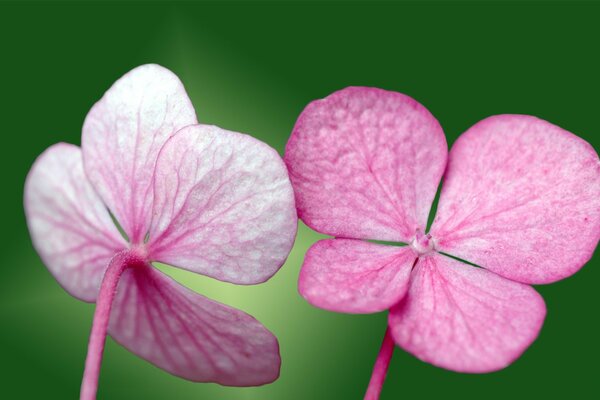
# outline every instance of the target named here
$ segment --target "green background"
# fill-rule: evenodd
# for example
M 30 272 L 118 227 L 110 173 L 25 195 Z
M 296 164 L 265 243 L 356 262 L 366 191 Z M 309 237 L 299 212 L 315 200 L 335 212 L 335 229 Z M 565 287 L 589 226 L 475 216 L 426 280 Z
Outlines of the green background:
M 442 123 L 450 144 L 471 124 L 494 113 L 521 113 L 537 115 L 570 130 L 600 148 L 599 94 L 600 90 L 600 60 L 598 55 L 600 6 L 594 3 L 356 3 L 302 4 L 278 3 L 165 4 L 136 2 L 125 4 L 30 3 L 0 5 L 1 149 L 3 227 L 0 231 L 3 261 L 0 291 L 0 398 L 77 398 L 94 305 L 78 302 L 62 290 L 41 263 L 30 242 L 23 215 L 22 190 L 26 174 L 35 157 L 52 144 L 61 141 L 79 144 L 81 125 L 89 108 L 117 78 L 137 65 L 155 61 L 173 70 L 185 83 L 201 121 L 250 134 L 282 151 L 298 114 L 308 102 L 351 84 L 374 86 L 407 93 L 425 105 Z M 361 399 L 385 328 L 386 315 L 342 315 L 313 308 L 297 294 L 296 281 L 305 251 L 320 236 L 300 225 L 296 244 L 283 270 L 265 284 L 251 287 L 234 286 L 182 271 L 168 270 L 175 278 L 196 291 L 249 312 L 271 329 L 280 340 L 283 362 L 280 380 L 260 388 L 227 388 L 212 384 L 194 384 L 172 376 L 139 359 L 109 339 L 101 376 L 99 397 L 114 399 Z M 430 366 L 397 349 L 381 399 L 410 399 L 459 398 L 464 399 L 587 398 L 598 391 L 598 285 L 600 281 L 600 258 L 597 254 L 582 271 L 567 280 L 538 288 L 547 302 L 548 316 L 539 338 L 522 357 L 506 370 L 486 375 L 457 374 Z

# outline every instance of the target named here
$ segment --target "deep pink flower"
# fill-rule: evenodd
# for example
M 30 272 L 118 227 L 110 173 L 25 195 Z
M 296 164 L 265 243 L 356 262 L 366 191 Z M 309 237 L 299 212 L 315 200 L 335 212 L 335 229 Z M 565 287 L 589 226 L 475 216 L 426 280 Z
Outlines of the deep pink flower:
M 279 374 L 280 359 L 277 339 L 254 318 L 241 311 L 213 301 L 183 287 L 153 267 L 151 261 L 161 262 L 236 284 L 256 284 L 269 279 L 282 265 L 293 244 L 297 225 L 292 188 L 283 162 L 275 150 L 249 136 L 198 123 L 193 107 L 179 79 L 171 72 L 157 65 L 145 65 L 135 69 L 117 81 L 88 114 L 83 127 L 82 148 L 62 143 L 50 147 L 35 162 L 27 178 L 25 190 L 25 209 L 33 243 L 47 267 L 68 293 L 84 301 L 97 303 L 81 395 L 85 400 L 95 396 L 106 331 L 118 342 L 136 354 L 168 372 L 190 380 L 236 386 L 260 385 L 275 380 Z M 128 237 L 128 242 L 121 236 L 108 211 L 114 215 Z
M 420 103 L 402 94 L 375 88 L 347 88 L 308 105 L 296 123 L 284 158 L 289 169 L 300 218 L 316 231 L 336 237 L 318 242 L 308 251 L 299 278 L 299 292 L 314 306 L 338 312 L 371 313 L 390 309 L 388 327 L 367 396 L 377 399 L 395 343 L 421 360 L 454 371 L 480 373 L 502 369 L 515 360 L 537 338 L 547 311 L 543 299 L 529 284 L 548 284 L 572 275 L 590 259 L 600 237 L 600 161 L 589 143 L 546 121 L 523 115 L 499 115 L 480 121 L 459 138 L 448 155 L 446 140 L 438 122 Z M 428 214 L 443 174 L 444 178 L 439 204 L 430 232 L 425 234 Z M 391 241 L 407 244 L 404 248 L 374 243 L 365 240 Z M 477 264 L 480 268 L 452 259 L 443 253 Z

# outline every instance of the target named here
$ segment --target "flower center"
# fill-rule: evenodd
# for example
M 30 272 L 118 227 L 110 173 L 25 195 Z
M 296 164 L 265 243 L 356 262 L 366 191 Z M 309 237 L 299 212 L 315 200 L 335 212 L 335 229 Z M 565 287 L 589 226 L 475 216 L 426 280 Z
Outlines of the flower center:
M 111 262 L 118 263 L 122 265 L 123 270 L 131 268 L 140 268 L 145 267 L 150 265 L 150 261 L 148 258 L 148 254 L 147 250 L 144 245 L 134 245 L 117 253 L 116 253 Z
M 411 241 L 410 245 L 416 253 L 417 252 L 420 256 L 431 252 L 435 250 L 434 240 L 430 234 L 424 234 L 420 231 L 417 231 L 415 236 L 413 240 Z

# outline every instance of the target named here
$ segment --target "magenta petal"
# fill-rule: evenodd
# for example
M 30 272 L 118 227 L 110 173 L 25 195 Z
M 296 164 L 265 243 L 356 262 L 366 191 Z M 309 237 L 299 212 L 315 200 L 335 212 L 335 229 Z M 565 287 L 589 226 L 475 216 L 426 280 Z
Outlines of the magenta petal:
M 526 283 L 550 283 L 569 276 L 581 268 L 591 257 L 600 237 L 600 161 L 595 151 L 588 143 L 557 126 L 531 116 L 515 115 L 502 115 L 484 119 L 461 136 L 453 146 L 432 233 L 438 249 L 482 266 L 508 278 Z
M 149 266 L 138 266 L 126 270 L 121 278 L 108 329 L 109 334 L 118 342 L 136 354 L 168 372 L 192 381 L 215 382 L 230 386 L 241 386 L 260 385 L 274 381 L 279 375 L 280 362 L 278 342 L 274 335 L 248 314 L 204 297 L 185 288 L 159 271 Z
M 300 274 L 299 283 L 299 291 L 310 303 L 320 308 L 338 312 L 355 313 L 370 313 L 386 310 L 399 301 L 406 292 L 411 269 L 417 257 L 410 247 L 399 247 L 380 245 L 353 239 L 330 239 L 318 241 L 307 252 Z
M 83 170 L 81 151 L 77 146 L 61 143 L 52 146 L 38 157 L 30 171 L 25 184 L 24 203 L 28 225 L 34 246 L 45 264 L 64 289 L 74 296 L 85 301 L 94 301 L 98 292 L 103 274 L 110 260 L 115 253 L 125 248 L 126 244 L 113 223 L 105 207 L 86 178 Z
M 129 72 L 116 82 L 94 106 L 88 114 L 83 127 L 82 144 L 86 174 L 104 201 L 119 221 L 132 243 L 137 244 L 142 242 L 147 231 L 151 217 L 152 195 L 152 178 L 157 155 L 166 140 L 179 129 L 197 122 L 195 112 L 182 84 L 172 72 L 157 65 L 144 65 Z
M 374 88 L 350 87 L 308 105 L 298 119 L 286 148 L 285 159 L 295 191 L 299 217 L 313 229 L 329 235 L 360 239 L 372 239 L 409 242 L 417 229 L 424 230 L 430 208 L 446 163 L 447 146 L 443 132 L 437 120 L 418 102 L 402 94 Z
M 389 323 L 394 339 L 399 346 L 424 361 L 440 367 L 460 372 L 480 373 L 489 372 L 504 368 L 517 359 L 536 338 L 544 321 L 546 310 L 542 297 L 530 286 L 508 280 L 486 270 L 470 266 L 439 254 L 421 258 L 412 273 L 410 287 L 404 301 L 390 310 Z
M 214 126 L 198 125 L 183 129 L 166 143 L 157 161 L 154 191 L 155 197 L 149 245 L 150 259 L 183 268 L 222 280 L 242 284 L 260 283 L 271 277 L 283 264 L 293 244 L 297 227 L 297 220 L 292 187 L 284 164 L 278 153 L 267 145 L 247 135 L 224 130 Z

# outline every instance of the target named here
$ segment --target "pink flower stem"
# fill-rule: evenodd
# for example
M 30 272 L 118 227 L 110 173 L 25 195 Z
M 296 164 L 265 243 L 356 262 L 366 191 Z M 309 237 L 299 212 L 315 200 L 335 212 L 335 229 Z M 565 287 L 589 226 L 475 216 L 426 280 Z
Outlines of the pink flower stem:
M 119 280 L 124 270 L 137 260 L 136 256 L 128 251 L 122 251 L 114 256 L 111 260 L 103 278 L 97 299 L 92 328 L 89 340 L 88 349 L 85 365 L 85 369 L 82 382 L 80 396 L 80 400 L 94 400 L 96 396 L 100 371 L 105 343 L 111 308 L 116 293 Z
M 390 362 L 394 351 L 395 345 L 390 333 L 389 327 L 387 327 L 380 350 L 375 363 L 370 381 L 364 399 L 367 400 L 378 400 L 385 380 Z

